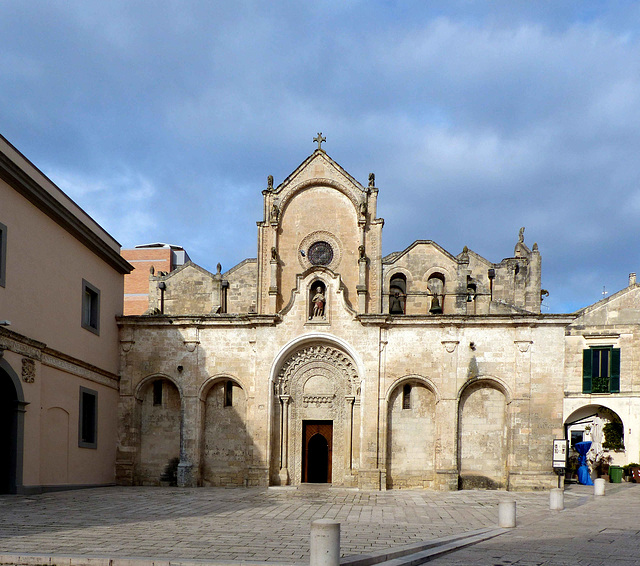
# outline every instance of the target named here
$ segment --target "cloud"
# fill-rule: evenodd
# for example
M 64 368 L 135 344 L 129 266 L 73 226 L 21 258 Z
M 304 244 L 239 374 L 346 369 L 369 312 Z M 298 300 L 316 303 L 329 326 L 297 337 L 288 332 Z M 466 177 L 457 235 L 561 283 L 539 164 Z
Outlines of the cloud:
M 194 260 L 213 270 L 218 260 L 228 267 L 255 253 L 255 222 L 262 215 L 262 191 L 269 173 L 280 183 L 314 148 L 312 137 L 322 130 L 329 154 L 363 183 L 373 170 L 380 188 L 379 214 L 385 218 L 384 253 L 404 248 L 417 238 L 432 238 L 455 254 L 466 245 L 495 262 L 512 253 L 519 227 L 525 224 L 527 243 L 538 242 L 543 256 L 543 285 L 552 292 L 548 302 L 557 311 L 598 300 L 602 284 L 613 290 L 626 284 L 627 272 L 639 270 L 638 242 L 640 122 L 640 8 L 636 3 L 456 2 L 193 2 L 73 2 L 41 4 L 8 1 L 0 4 L 0 121 L 4 135 L 55 180 L 126 246 L 157 240 L 185 245 Z
M 64 171 L 45 166 L 41 169 L 50 178 L 69 196 L 83 207 L 85 211 L 110 233 L 121 241 L 144 241 L 155 224 L 153 212 L 157 191 L 150 181 L 133 172 L 125 171 L 113 175 L 85 176 L 73 171 Z

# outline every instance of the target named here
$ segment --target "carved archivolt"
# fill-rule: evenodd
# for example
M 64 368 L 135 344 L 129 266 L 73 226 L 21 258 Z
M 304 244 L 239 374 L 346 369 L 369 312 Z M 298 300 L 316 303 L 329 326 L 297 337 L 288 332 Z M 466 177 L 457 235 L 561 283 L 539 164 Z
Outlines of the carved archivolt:
M 286 395 L 290 394 L 291 381 L 297 376 L 310 374 L 321 375 L 325 373 L 322 368 L 330 369 L 348 378 L 352 394 L 359 394 L 359 380 L 357 370 L 350 357 L 340 350 L 331 346 L 323 345 L 314 345 L 298 350 L 284 363 L 278 375 L 277 388 L 277 394 Z

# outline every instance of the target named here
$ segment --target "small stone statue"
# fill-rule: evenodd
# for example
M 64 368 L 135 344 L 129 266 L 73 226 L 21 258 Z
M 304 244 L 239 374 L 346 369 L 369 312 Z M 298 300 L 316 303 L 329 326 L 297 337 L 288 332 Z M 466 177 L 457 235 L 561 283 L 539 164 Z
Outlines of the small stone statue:
M 362 201 L 359 206 L 359 210 L 360 216 L 365 217 L 366 217 L 367 213 L 367 205 L 366 201 Z
M 519 243 L 524 243 L 524 235 L 525 227 L 521 227 L 519 231 Z
M 216 270 L 217 270 L 216 272 L 217 274 L 221 274 L 221 270 L 222 268 L 221 263 L 217 263 Z
M 275 246 L 274 245 L 271 249 L 271 259 L 273 260 L 277 260 L 277 250 Z
M 366 258 L 365 253 L 365 247 L 362 243 L 358 248 L 359 255 L 359 259 L 364 259 Z
M 274 179 L 272 175 L 268 175 L 268 190 L 273 190 L 273 187 Z
M 152 264 L 149 270 L 152 277 L 155 273 L 155 268 Z
M 271 222 L 278 223 L 279 219 L 279 210 L 277 204 L 273 203 L 271 210 Z
M 374 186 L 375 188 L 375 175 L 372 171 L 370 174 L 369 172 L 369 177 L 368 186 L 373 188 Z
M 325 296 L 323 292 L 322 287 L 318 286 L 316 289 L 316 292 L 312 300 L 313 304 L 313 311 L 312 318 L 324 318 Z

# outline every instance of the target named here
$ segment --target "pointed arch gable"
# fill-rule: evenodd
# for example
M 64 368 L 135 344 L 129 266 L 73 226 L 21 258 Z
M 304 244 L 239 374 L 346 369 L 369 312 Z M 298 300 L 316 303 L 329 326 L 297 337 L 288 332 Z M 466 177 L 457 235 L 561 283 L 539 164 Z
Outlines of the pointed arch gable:
M 355 365 L 357 373 L 360 378 L 365 374 L 363 363 L 355 349 L 347 342 L 340 338 L 328 333 L 313 332 L 293 339 L 283 346 L 273 360 L 270 370 L 269 380 L 272 385 L 277 382 L 279 373 L 282 366 L 287 360 L 292 355 L 298 350 L 307 345 L 326 345 L 336 347 L 344 351 L 351 359 Z

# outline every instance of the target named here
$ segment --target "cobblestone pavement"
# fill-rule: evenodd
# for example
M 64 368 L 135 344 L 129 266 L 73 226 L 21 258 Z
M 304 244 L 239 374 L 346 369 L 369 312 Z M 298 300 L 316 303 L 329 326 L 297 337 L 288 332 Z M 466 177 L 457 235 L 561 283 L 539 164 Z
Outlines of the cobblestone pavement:
M 603 497 L 587 497 L 583 506 L 568 508 L 561 512 L 544 512 L 530 515 L 524 524 L 498 537 L 429 562 L 429 566 L 533 566 L 636 566 L 640 564 L 640 484 L 607 485 L 607 494 Z M 585 486 L 576 486 L 565 495 L 565 501 L 577 493 L 592 494 L 592 489 Z
M 640 558 L 637 533 L 640 528 L 640 486 L 622 483 L 617 493 L 593 499 L 592 488 L 575 488 L 565 494 L 565 512 L 549 512 L 549 492 L 513 493 L 490 491 L 437 492 L 418 490 L 376 492 L 341 489 L 324 486 L 305 486 L 297 490 L 277 488 L 195 488 L 118 487 L 50 493 L 34 496 L 0 496 L 0 553 L 20 553 L 173 559 L 235 560 L 291 563 L 308 561 L 310 521 L 323 517 L 341 522 L 341 554 L 351 555 L 496 525 L 498 501 L 516 499 L 519 528 L 493 540 L 450 555 L 444 559 L 447 564 L 538 564 L 524 561 L 524 544 L 533 545 L 527 533 L 534 532 L 542 547 L 553 549 L 567 542 L 566 537 L 596 537 L 590 547 L 612 546 L 621 541 Z M 477 561 L 479 547 L 492 558 L 487 562 Z M 511 561 L 509 552 L 517 554 L 519 562 Z

